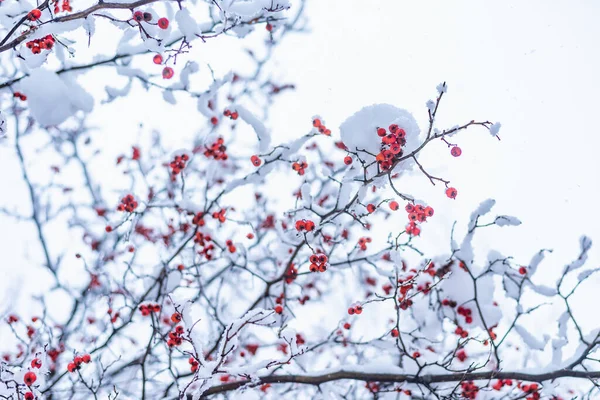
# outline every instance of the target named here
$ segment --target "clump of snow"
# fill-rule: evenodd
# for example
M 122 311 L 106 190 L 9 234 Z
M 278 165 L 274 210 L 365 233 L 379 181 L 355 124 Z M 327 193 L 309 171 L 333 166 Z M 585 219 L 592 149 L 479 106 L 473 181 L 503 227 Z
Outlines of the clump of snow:
M 521 224 L 521 221 L 517 218 L 512 216 L 502 215 L 496 217 L 495 224 L 502 227 L 505 226 L 517 226 Z
M 499 122 L 496 123 L 492 125 L 491 125 L 489 129 L 492 136 L 497 136 L 501 127 L 501 123 Z
M 179 28 L 181 32 L 185 37 L 189 41 L 195 39 L 197 34 L 202 34 L 198 24 L 191 15 L 189 11 L 185 8 L 184 8 L 176 12 L 175 19 Z
M 28 96 L 28 104 L 32 115 L 40 125 L 45 126 L 58 125 L 74 114 L 78 111 L 90 112 L 93 107 L 93 97 L 74 81 L 65 77 L 61 77 L 52 71 L 41 68 L 30 72 L 29 76 L 24 79 L 20 83 L 20 90 Z
M 240 118 L 247 123 L 252 126 L 256 134 L 259 141 L 259 148 L 261 152 L 268 150 L 271 142 L 271 135 L 269 131 L 261 121 L 248 110 L 244 106 L 237 105 L 235 108 L 238 113 Z

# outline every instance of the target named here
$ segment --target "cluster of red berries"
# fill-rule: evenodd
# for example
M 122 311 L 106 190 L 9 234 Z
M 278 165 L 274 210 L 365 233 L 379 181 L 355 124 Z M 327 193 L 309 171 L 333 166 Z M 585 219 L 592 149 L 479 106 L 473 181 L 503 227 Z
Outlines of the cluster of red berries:
M 448 299 L 445 299 L 440 303 L 444 306 L 448 306 L 453 308 L 456 307 L 457 304 L 456 301 Z
M 225 109 L 223 113 L 224 116 L 228 117 L 233 120 L 238 120 L 236 119 L 240 116 L 239 115 L 237 111 L 231 111 L 227 109 Z
M 393 164 L 396 159 L 402 156 L 403 152 L 402 148 L 406 143 L 406 132 L 396 124 L 389 125 L 389 132 L 384 128 L 377 128 L 377 133 L 380 138 L 381 136 L 381 151 L 376 156 L 376 160 L 380 168 L 384 171 L 390 170 Z
M 305 174 L 305 170 L 308 166 L 308 164 L 304 161 L 300 161 L 302 162 L 294 162 L 292 165 L 292 169 L 295 171 L 301 176 Z
M 213 158 L 216 160 L 227 160 L 228 156 L 226 152 L 227 147 L 225 146 L 223 138 L 218 138 L 211 146 L 207 146 L 205 152 L 204 150 L 204 155 L 209 158 Z
M 118 205 L 117 210 L 123 212 L 123 211 L 131 213 L 132 212 L 137 208 L 138 204 L 133 195 L 129 194 L 126 195 L 126 196 L 121 199 L 121 204 Z
M 300 232 L 305 231 L 310 232 L 314 230 L 315 228 L 315 223 L 311 220 L 302 219 L 295 222 L 295 229 Z
M 538 400 L 540 399 L 539 388 L 538 384 L 534 383 L 530 383 L 532 384 L 527 384 L 520 386 L 521 390 L 525 393 L 530 395 L 531 396 L 527 396 L 526 400 Z
M 347 311 L 349 315 L 355 315 L 353 314 L 359 315 L 361 314 L 363 310 L 362 305 L 358 304 L 354 304 L 350 306 Z
M 371 243 L 372 241 L 373 240 L 369 237 L 361 237 L 358 241 L 358 245 L 361 251 L 366 251 L 367 249 L 367 243 Z
M 250 159 L 252 163 L 255 167 L 259 167 L 262 163 L 261 159 L 256 155 L 252 155 Z
M 187 154 L 183 154 L 181 155 L 176 155 L 172 161 L 170 162 L 169 166 L 171 169 L 172 176 L 178 175 L 186 166 L 186 162 L 189 160 L 189 156 Z
M 413 203 L 408 203 L 405 207 L 405 209 L 408 214 L 409 223 L 406 228 L 406 232 L 410 235 L 416 236 L 420 234 L 421 230 L 417 225 L 417 223 L 425 222 L 427 218 L 433 216 L 434 212 L 433 208 L 429 206 L 417 205 L 411 204 Z
M 236 247 L 230 239 L 226 240 L 226 245 L 230 253 L 235 253 L 236 251 Z
M 471 309 L 460 306 L 459 306 L 457 310 L 457 313 L 465 317 L 465 321 L 468 325 L 469 324 L 473 322 L 472 314 L 472 310 Z
M 472 400 L 476 399 L 479 389 L 479 387 L 474 384 L 473 381 L 463 381 L 465 382 L 461 382 L 462 396 L 466 399 L 468 399 Z
M 158 304 L 143 304 L 139 306 L 140 313 L 141 311 L 142 316 L 147 316 L 151 314 L 152 313 L 159 313 L 162 307 Z
M 463 329 L 461 326 L 457 326 L 454 333 L 462 338 L 467 338 L 469 333 L 468 332 L 468 331 Z
M 68 0 L 63 0 L 62 3 L 62 11 L 65 12 L 71 12 L 72 10 L 71 6 L 70 5 L 70 1 Z M 54 6 L 54 14 L 58 14 L 61 10 L 61 7 L 59 7 L 58 2 L 58 0 L 54 0 L 53 2 Z
M 39 54 L 42 50 L 46 49 L 50 50 L 54 46 L 55 40 L 53 36 L 49 34 L 44 37 L 40 39 L 35 39 L 26 43 L 26 47 L 31 50 L 32 54 Z
M 144 22 L 151 22 L 153 18 L 153 16 L 150 12 L 134 11 L 132 19 L 139 23 Z M 157 24 L 159 28 L 163 29 L 167 29 L 169 25 L 169 21 L 168 19 L 163 17 L 158 20 Z
M 314 118 L 313 121 L 313 127 L 315 127 L 319 132 L 320 133 L 329 136 L 331 135 L 331 130 L 326 127 L 322 122 L 320 118 Z
M 180 325 L 176 326 L 176 327 L 174 331 L 169 332 L 168 336 L 169 338 L 167 342 L 168 347 L 173 347 L 181 345 L 183 343 L 183 339 L 182 336 L 184 332 L 184 327 Z
M 188 361 L 190 365 L 191 372 L 194 373 L 198 371 L 199 367 L 199 363 L 194 357 L 190 357 Z
M 511 379 L 499 379 L 492 387 L 493 389 L 498 391 L 502 389 L 505 386 L 512 386 L 512 382 L 513 383 Z
M 225 213 L 226 215 L 226 209 L 221 209 L 221 210 L 213 212 L 212 215 L 213 218 L 219 220 L 220 223 L 224 223 L 226 220 Z
M 27 15 L 27 19 L 30 21 L 35 21 L 39 20 L 41 16 L 41 12 L 38 8 L 31 10 Z
M 192 223 L 195 225 L 199 226 L 203 226 L 205 225 L 204 214 L 203 212 L 197 212 L 199 213 L 195 214 L 192 220 Z
M 327 255 L 323 254 L 324 253 L 321 253 L 317 254 L 312 254 L 309 259 L 310 263 L 311 263 L 309 269 L 312 272 L 325 272 L 327 269 L 327 265 L 328 259 Z
M 445 192 L 447 197 L 453 199 L 455 199 L 457 196 L 457 191 L 455 188 L 451 187 L 449 188 L 447 188 Z
M 16 315 L 12 314 L 8 316 L 7 321 L 8 324 L 11 324 L 19 321 L 19 319 Z
M 214 244 L 210 243 L 212 239 L 210 235 L 200 232 L 196 232 L 194 238 L 194 242 L 202 247 L 202 250 L 198 251 L 198 254 L 203 255 L 207 260 L 211 260 L 213 257 L 212 252 L 215 248 Z
M 87 364 L 91 362 L 91 356 L 88 354 L 86 354 L 82 356 L 75 356 L 73 362 L 68 363 L 67 368 L 68 372 L 73 372 L 79 369 L 80 369 L 82 363 L 86 363 Z
M 465 350 L 463 349 L 461 349 L 457 351 L 455 355 L 458 360 L 462 362 L 463 362 L 467 359 L 467 355 Z
M 20 92 L 16 91 L 13 95 L 14 98 L 18 98 L 22 101 L 26 101 L 27 100 L 27 96 Z

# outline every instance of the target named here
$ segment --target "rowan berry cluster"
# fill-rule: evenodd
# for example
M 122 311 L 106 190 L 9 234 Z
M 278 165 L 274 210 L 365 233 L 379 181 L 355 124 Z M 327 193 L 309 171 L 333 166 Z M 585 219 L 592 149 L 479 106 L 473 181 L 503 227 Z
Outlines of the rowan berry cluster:
M 211 260 L 213 257 L 212 251 L 213 251 L 215 247 L 214 244 L 210 243 L 212 240 L 211 236 L 207 234 L 203 234 L 202 232 L 196 232 L 194 239 L 194 243 L 195 243 L 202 247 L 202 250 L 198 251 L 198 254 L 204 256 L 207 260 Z
M 236 251 L 236 247 L 230 239 L 226 240 L 226 245 L 230 253 L 235 253 Z
M 299 162 L 294 162 L 292 165 L 292 169 L 295 171 L 301 176 L 305 174 L 305 170 L 308 166 L 308 165 L 305 161 L 301 161 Z
M 362 305 L 355 303 L 349 307 L 347 312 L 348 312 L 349 315 L 355 315 L 353 314 L 359 315 L 361 314 L 363 310 Z
M 194 373 L 198 371 L 199 367 L 199 363 L 194 357 L 190 357 L 188 361 L 190 365 L 191 372 Z
M 133 195 L 129 194 L 126 195 L 126 196 L 121 199 L 121 204 L 118 205 L 117 210 L 117 211 L 124 212 L 122 211 L 131 213 L 132 212 L 137 208 L 138 204 Z
M 329 136 L 331 135 L 331 130 L 327 128 L 321 118 L 317 117 L 313 118 L 313 127 L 317 129 L 320 133 Z
M 381 170 L 386 171 L 391 169 L 395 161 L 402 156 L 403 152 L 402 148 L 406 143 L 406 132 L 396 124 L 393 124 L 388 127 L 389 133 L 385 128 L 377 127 L 377 133 L 380 138 L 381 136 L 381 151 L 376 156 L 376 160 Z
M 54 37 L 50 34 L 40 39 L 35 39 L 26 43 L 26 47 L 31 50 L 32 54 L 37 54 L 41 53 L 41 51 L 45 49 L 49 50 L 53 48 L 55 41 Z
M 461 326 L 457 326 L 454 333 L 462 338 L 467 338 L 469 334 L 468 331 L 464 330 Z
M 361 251 L 366 251 L 367 249 L 367 243 L 371 243 L 372 241 L 373 240 L 369 237 L 361 237 L 358 241 L 358 245 Z
M 305 232 L 310 232 L 314 230 L 315 228 L 315 223 L 311 220 L 302 219 L 295 222 L 295 228 L 298 232 L 307 231 Z
M 322 253 L 317 253 L 319 254 L 312 254 L 309 259 L 310 263 L 311 263 L 309 269 L 312 272 L 325 272 L 327 269 L 327 265 L 328 259 L 327 255 L 326 255 Z
M 457 309 L 457 313 L 465 318 L 465 323 L 469 324 L 473 322 L 472 314 L 472 310 L 468 308 L 460 306 Z
M 162 307 L 158 304 L 143 304 L 139 306 L 140 313 L 141 311 L 142 316 L 148 316 L 152 313 L 159 313 Z
M 203 212 L 199 212 L 195 214 L 192 220 L 192 223 L 195 225 L 199 226 L 203 226 L 205 225 L 204 214 Z
M 206 147 L 204 154 L 207 158 L 213 158 L 216 160 L 227 160 L 228 156 L 226 153 L 227 148 L 224 143 L 224 138 L 219 138 L 211 145 Z
M 502 389 L 505 386 L 512 386 L 512 382 L 513 383 L 511 379 L 499 379 L 492 387 L 493 389 L 498 391 Z
M 473 381 L 465 381 L 461 382 L 462 395 L 465 399 L 474 400 L 476 399 L 479 389 L 479 387 L 474 384 Z
M 17 91 L 13 93 L 13 97 L 15 98 L 19 98 L 21 101 L 25 101 L 27 100 L 27 96 L 20 92 Z
M 223 113 L 224 116 L 228 117 L 233 120 L 237 120 L 239 116 L 239 113 L 236 111 L 232 111 L 228 109 L 225 109 Z
M 213 212 L 212 215 L 213 218 L 218 220 L 220 223 L 224 223 L 226 220 L 225 213 L 226 215 L 226 209 L 221 209 L 221 210 Z
M 82 356 L 75 356 L 72 362 L 70 362 L 67 366 L 67 370 L 72 373 L 73 372 L 79 369 L 80 369 L 82 363 L 86 363 L 87 364 L 91 362 L 91 356 L 88 354 L 86 354 Z
M 169 167 L 171 168 L 171 172 L 172 176 L 176 176 L 177 175 L 186 167 L 186 163 L 189 159 L 189 157 L 186 153 L 181 155 L 176 155 L 172 161 L 170 162 Z
M 168 347 L 173 347 L 181 345 L 183 343 L 183 339 L 182 336 L 184 332 L 184 330 L 183 326 L 179 325 L 174 328 L 176 329 L 168 333 L 169 340 L 168 338 L 167 343 Z
M 434 212 L 433 208 L 429 206 L 417 205 L 409 203 L 405 207 L 405 209 L 408 214 L 409 223 L 405 229 L 409 235 L 418 236 L 422 230 L 417 226 L 418 223 L 425 222 L 427 218 L 433 216 Z
M 72 7 L 70 5 L 70 1 L 68 0 L 62 0 L 62 4 L 60 7 L 58 3 L 58 0 L 53 0 L 52 2 L 54 5 L 54 14 L 57 14 L 62 11 L 65 12 L 70 12 L 72 11 Z
M 538 384 L 534 383 L 529 384 L 521 385 L 520 387 L 523 392 L 530 395 L 526 397 L 526 400 L 538 400 L 542 397 L 540 397 L 539 388 Z

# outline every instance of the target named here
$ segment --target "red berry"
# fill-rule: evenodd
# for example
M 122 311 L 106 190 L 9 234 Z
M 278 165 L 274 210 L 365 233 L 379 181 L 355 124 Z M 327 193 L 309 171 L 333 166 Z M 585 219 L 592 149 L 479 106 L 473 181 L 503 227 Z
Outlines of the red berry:
M 378 136 L 383 137 L 387 134 L 386 130 L 383 128 L 377 128 L 377 132 Z
M 31 392 L 26 392 L 24 396 L 24 399 L 27 400 L 34 400 L 34 394 Z
M 345 322 L 343 326 L 345 330 L 346 328 L 347 330 L 351 328 L 351 324 L 347 322 L 346 323 Z
M 283 310 L 283 307 L 281 305 L 277 305 L 276 307 L 275 305 L 274 311 L 278 314 L 282 314 Z
M 76 364 L 73 362 L 72 362 L 68 364 L 67 367 L 68 372 L 74 372 L 77 368 Z
M 457 190 L 455 188 L 451 187 L 447 189 L 446 192 L 447 197 L 452 198 L 450 199 L 455 199 L 457 195 Z
M 144 17 L 143 12 L 139 11 L 135 11 L 133 15 L 133 19 L 138 22 L 140 22 L 144 20 Z
M 395 329 L 392 329 L 391 333 L 392 337 L 397 337 L 399 336 L 399 332 L 398 329 L 394 328 Z
M 39 19 L 41 16 L 41 11 L 37 8 L 30 11 L 27 16 L 27 19 L 31 21 L 35 21 Z
M 451 155 L 455 157 L 459 157 L 462 153 L 461 147 L 455 146 L 451 148 Z
M 170 79 L 173 77 L 174 73 L 173 69 L 170 67 L 165 67 L 162 72 L 162 77 L 165 79 Z
M 526 267 L 522 266 L 519 268 L 519 272 L 521 275 L 525 275 L 527 272 Z
M 37 358 L 34 358 L 31 362 L 31 367 L 34 368 L 41 368 L 42 364 L 41 360 Z
M 262 162 L 260 158 L 258 156 L 254 155 L 251 156 L 251 161 L 254 166 L 256 167 L 260 166 Z
M 153 58 L 153 62 L 158 65 L 162 64 L 163 60 L 163 59 L 162 55 L 158 54 L 156 54 Z
M 347 165 L 353 164 L 351 163 L 353 162 L 352 157 L 348 156 L 347 156 L 344 159 L 344 163 Z
M 348 314 L 351 315 L 355 314 L 355 309 L 353 307 L 349 307 L 351 308 L 348 308 Z
M 376 206 L 372 204 L 368 204 L 366 208 L 369 213 L 373 213 L 375 211 L 376 207 Z
M 394 211 L 398 210 L 399 206 L 399 204 L 395 201 L 391 201 L 389 204 L 390 209 Z
M 86 364 L 91 362 L 91 356 L 88 354 L 86 354 L 81 357 L 81 358 L 84 363 L 86 363 Z
M 218 123 L 218 118 L 216 116 L 212 116 L 210 120 L 212 125 L 217 125 Z
M 272 25 L 269 23 L 267 23 L 266 26 L 266 30 L 270 32 L 273 30 L 273 25 Z
M 27 372 L 24 376 L 24 382 L 27 386 L 31 386 L 37 379 L 37 377 L 35 373 L 31 372 Z
M 163 29 L 163 30 L 168 28 L 169 24 L 169 20 L 168 19 L 163 17 L 158 20 L 158 24 L 159 28 Z

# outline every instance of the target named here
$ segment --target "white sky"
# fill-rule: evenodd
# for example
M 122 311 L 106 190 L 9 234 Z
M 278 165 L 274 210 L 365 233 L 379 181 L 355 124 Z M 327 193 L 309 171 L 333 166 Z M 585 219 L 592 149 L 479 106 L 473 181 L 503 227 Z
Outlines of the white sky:
M 517 228 L 507 228 L 489 239 L 504 253 L 514 255 L 524 263 L 540 248 L 555 248 L 555 254 L 542 265 L 550 274 L 577 255 L 579 235 L 586 234 L 600 245 L 600 212 L 595 201 L 600 191 L 599 133 L 595 123 L 600 89 L 600 50 L 598 46 L 600 5 L 597 1 L 505 1 L 501 2 L 453 1 L 408 2 L 392 0 L 311 0 L 306 8 L 311 32 L 287 37 L 276 53 L 274 76 L 297 85 L 297 91 L 280 97 L 272 111 L 274 136 L 283 140 L 306 133 L 312 114 L 322 114 L 329 126 L 336 127 L 359 108 L 375 103 L 390 103 L 412 111 L 424 129 L 426 118 L 425 101 L 435 95 L 435 86 L 445 79 L 450 89 L 442 104 L 438 126 L 442 128 L 474 120 L 502 121 L 501 143 L 490 137 L 486 130 L 475 128 L 457 137 L 464 154 L 455 160 L 441 146 L 431 150 L 424 161 L 432 173 L 444 175 L 459 191 L 459 197 L 454 203 L 445 198 L 442 188 L 430 188 L 426 178 L 417 176 L 419 195 L 435 207 L 440 230 L 429 237 L 443 239 L 442 247 L 448 249 L 446 236 L 453 220 L 464 220 L 477 204 L 489 196 L 497 200 L 496 212 L 518 216 L 524 224 Z M 145 97 L 129 112 L 119 109 L 121 102 L 102 107 L 98 103 L 92 122 L 102 126 L 96 143 L 113 147 L 116 154 L 129 148 L 140 134 L 136 126 L 142 118 L 148 127 L 157 127 L 176 140 L 195 129 L 191 122 L 202 119 L 195 110 L 165 105 L 157 91 L 149 102 Z M 0 272 L 9 279 L 0 279 L 0 294 L 15 285 L 20 276 L 26 284 L 30 271 L 24 254 L 37 252 L 33 229 L 0 216 Z M 6 149 L 1 149 L 0 203 L 12 203 L 24 193 L 19 170 Z M 219 76 L 232 67 L 226 54 L 221 42 L 195 43 Z M 590 252 L 591 264 L 600 262 L 599 246 Z

